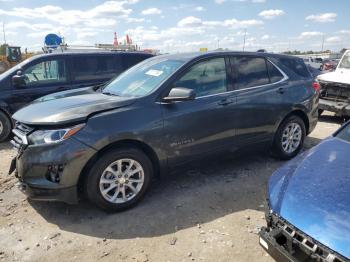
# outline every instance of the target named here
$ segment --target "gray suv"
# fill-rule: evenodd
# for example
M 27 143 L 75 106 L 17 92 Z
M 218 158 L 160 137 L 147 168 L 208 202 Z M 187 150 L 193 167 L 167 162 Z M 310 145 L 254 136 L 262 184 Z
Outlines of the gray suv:
M 119 211 L 133 206 L 143 197 L 154 177 L 158 177 L 172 169 L 187 162 L 213 153 L 250 146 L 267 145 L 276 157 L 287 159 L 294 157 L 302 147 L 305 136 L 313 130 L 317 122 L 318 86 L 313 80 L 302 59 L 283 55 L 263 53 L 231 52 L 209 52 L 158 56 L 144 61 L 123 73 L 101 90 L 67 91 L 42 98 L 14 114 L 16 122 L 12 143 L 18 150 L 18 154 L 11 164 L 10 173 L 14 171 L 21 183 L 23 191 L 32 199 L 62 201 L 75 204 L 83 194 L 98 207 L 111 211 Z

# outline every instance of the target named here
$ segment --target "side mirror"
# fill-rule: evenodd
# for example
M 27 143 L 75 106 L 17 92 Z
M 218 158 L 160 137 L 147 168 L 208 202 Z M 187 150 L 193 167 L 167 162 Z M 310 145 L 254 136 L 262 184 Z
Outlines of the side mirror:
M 25 75 L 22 74 L 22 71 L 18 70 L 20 71 L 17 71 L 16 76 L 15 74 L 12 78 L 13 87 L 14 86 L 18 88 L 19 87 L 24 87 L 26 84 L 25 79 Z
M 176 87 L 171 89 L 167 97 L 165 97 L 162 99 L 164 102 L 168 102 L 185 101 L 194 100 L 195 98 L 195 91 L 191 89 L 178 87 Z

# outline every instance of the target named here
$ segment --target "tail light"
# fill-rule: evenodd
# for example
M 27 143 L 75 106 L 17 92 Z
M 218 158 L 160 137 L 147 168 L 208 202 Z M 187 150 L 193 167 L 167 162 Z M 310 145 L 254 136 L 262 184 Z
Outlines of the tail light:
M 320 89 L 320 84 L 317 82 L 313 82 L 313 84 L 312 85 L 315 91 L 319 91 Z

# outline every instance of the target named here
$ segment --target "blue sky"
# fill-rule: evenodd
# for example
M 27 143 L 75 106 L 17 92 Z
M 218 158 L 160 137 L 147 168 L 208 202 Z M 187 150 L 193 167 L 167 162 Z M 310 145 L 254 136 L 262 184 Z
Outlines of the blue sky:
M 246 50 L 254 50 L 262 48 L 276 52 L 296 49 L 301 50 L 320 50 L 324 38 L 324 49 L 339 50 L 343 47 L 350 47 L 350 22 L 349 18 L 350 0 L 296 0 L 292 1 L 282 0 L 186 0 L 161 1 L 157 0 L 122 0 L 118 1 L 78 0 L 45 1 L 41 0 L 0 0 L 0 21 L 5 23 L 7 43 L 26 47 L 30 50 L 38 50 L 42 47 L 44 36 L 48 33 L 59 33 L 64 36 L 67 43 L 73 45 L 92 45 L 96 43 L 113 43 L 113 32 L 117 31 L 120 42 L 128 32 L 134 42 L 142 47 L 158 49 L 164 52 L 197 51 L 201 46 L 212 50 L 218 47 L 241 50 L 245 31 L 247 32 L 246 41 Z M 0 42 L 4 42 L 1 34 Z

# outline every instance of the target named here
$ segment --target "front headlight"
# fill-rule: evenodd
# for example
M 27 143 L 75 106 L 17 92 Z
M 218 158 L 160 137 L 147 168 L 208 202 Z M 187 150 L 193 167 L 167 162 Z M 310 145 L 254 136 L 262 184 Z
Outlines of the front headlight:
M 43 144 L 51 144 L 60 142 L 67 139 L 75 134 L 85 126 L 85 124 L 81 124 L 71 127 L 62 129 L 50 130 L 38 130 L 34 132 L 28 137 L 30 145 L 31 144 L 36 144 L 34 145 Z

